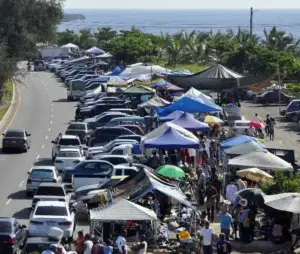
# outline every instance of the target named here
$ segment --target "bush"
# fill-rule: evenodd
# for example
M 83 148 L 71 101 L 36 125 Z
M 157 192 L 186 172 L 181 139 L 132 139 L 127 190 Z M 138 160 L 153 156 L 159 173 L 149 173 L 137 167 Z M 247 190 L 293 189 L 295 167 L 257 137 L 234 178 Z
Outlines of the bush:
M 261 188 L 265 193 L 269 195 L 282 193 L 291 192 L 300 192 L 300 175 L 293 175 L 291 176 L 285 173 L 283 173 L 279 172 L 281 173 L 276 173 L 275 177 L 275 184 L 271 185 L 265 184 L 262 185 Z

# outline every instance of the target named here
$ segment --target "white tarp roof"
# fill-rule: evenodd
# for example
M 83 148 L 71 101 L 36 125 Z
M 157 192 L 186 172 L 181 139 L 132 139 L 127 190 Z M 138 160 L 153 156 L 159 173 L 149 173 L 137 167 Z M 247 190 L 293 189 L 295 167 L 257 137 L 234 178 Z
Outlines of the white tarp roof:
M 101 55 L 96 56 L 93 58 L 99 59 L 110 58 L 114 56 L 110 53 L 108 52 L 107 52 Z
M 229 165 L 233 166 L 246 167 L 256 167 L 262 169 L 269 169 L 277 171 L 291 171 L 293 170 L 293 166 L 289 163 L 271 153 L 266 150 L 261 150 L 263 151 L 256 151 L 242 155 L 239 156 L 229 160 L 228 166 Z
M 152 107 L 150 108 L 156 107 L 160 107 L 165 106 L 170 104 L 171 103 L 167 101 L 156 95 L 156 96 L 153 97 L 149 100 L 139 105 L 138 106 L 138 107 L 143 108 Z
M 157 220 L 157 216 L 154 211 L 144 207 L 136 204 L 125 199 L 122 199 L 116 203 L 105 209 L 101 208 L 97 208 L 90 210 L 90 219 L 92 220 L 105 221 L 124 221 L 128 220 L 141 221 L 148 220 L 150 221 Z
M 173 128 L 181 134 L 193 140 L 195 140 L 199 141 L 199 140 L 195 135 L 183 128 L 175 124 L 170 122 L 166 122 L 147 134 L 148 135 L 143 136 L 141 140 L 140 146 L 142 151 L 144 150 L 144 144 L 145 140 L 159 137 L 165 133 L 170 127 Z
M 254 141 L 252 142 L 242 143 L 242 144 L 230 147 L 230 148 L 223 150 L 226 152 L 224 153 L 231 154 L 240 155 L 250 153 L 254 151 L 260 151 L 264 149 L 260 147 L 262 146 L 261 145 Z
M 144 75 L 151 75 L 151 73 L 154 74 L 161 75 L 161 73 L 166 72 L 166 68 L 162 67 L 158 65 L 146 65 L 139 63 L 138 64 L 132 65 L 126 68 L 120 75 L 121 76 L 130 76 L 134 77 Z
M 77 45 L 70 43 L 67 44 L 60 47 L 63 48 L 70 48 L 79 49 L 79 45 L 78 47 Z

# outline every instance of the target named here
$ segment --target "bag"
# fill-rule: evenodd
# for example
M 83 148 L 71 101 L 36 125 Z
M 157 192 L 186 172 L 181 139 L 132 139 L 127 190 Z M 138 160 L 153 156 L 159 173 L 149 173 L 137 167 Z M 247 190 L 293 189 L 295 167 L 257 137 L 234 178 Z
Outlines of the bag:
M 247 216 L 243 224 L 244 228 L 248 228 L 250 225 L 250 220 L 248 216 Z

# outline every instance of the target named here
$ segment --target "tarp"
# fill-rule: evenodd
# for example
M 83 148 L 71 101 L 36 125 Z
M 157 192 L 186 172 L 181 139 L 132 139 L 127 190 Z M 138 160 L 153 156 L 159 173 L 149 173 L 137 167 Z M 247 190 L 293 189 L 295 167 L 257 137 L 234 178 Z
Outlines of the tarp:
M 183 114 L 185 113 L 182 111 L 177 110 L 173 112 L 166 116 L 163 116 L 159 117 L 159 120 L 162 122 L 170 121 L 174 120 L 178 118 Z
M 156 148 L 160 149 L 162 148 L 171 149 L 175 149 L 192 148 L 199 149 L 199 141 L 196 137 L 196 139 L 189 138 L 185 136 L 178 132 L 175 128 L 169 127 L 161 136 L 154 138 L 145 140 L 144 145 L 145 148 Z
M 112 192 L 115 197 L 115 200 L 128 199 L 134 202 L 147 195 L 150 191 L 157 190 L 174 199 L 183 204 L 187 205 L 188 207 L 192 207 L 192 205 L 187 199 L 186 195 L 177 187 L 163 180 L 158 176 L 150 172 L 146 169 L 141 169 L 136 175 L 127 178 L 113 187 Z
M 82 57 L 68 61 L 66 62 L 67 66 L 69 64 L 73 64 L 83 61 L 87 61 L 85 60 L 91 59 L 87 56 L 84 56 Z
M 262 169 L 269 169 L 279 171 L 291 171 L 293 170 L 293 166 L 289 163 L 271 153 L 266 150 L 261 150 L 263 151 L 256 151 L 239 156 L 229 160 L 228 166 L 229 165 L 233 166 L 246 167 L 256 167 Z
M 172 123 L 173 123 L 184 128 L 185 129 L 192 131 L 198 131 L 207 132 L 209 129 L 209 125 L 205 123 L 201 122 L 197 120 L 191 115 L 187 113 L 183 113 L 180 117 L 172 121 Z
M 245 77 L 223 66 L 218 64 L 208 69 L 193 75 L 184 76 L 172 75 L 167 75 L 166 80 L 182 88 L 187 89 L 193 87 L 200 90 L 206 90 L 204 89 L 220 91 L 226 89 L 230 89 L 247 86 L 256 85 L 262 83 L 266 83 L 270 81 L 273 77 L 265 75 L 257 76 L 249 76 Z
M 168 84 L 166 87 L 166 89 L 170 92 L 183 92 L 184 90 L 184 89 L 172 84 Z
M 71 43 L 67 43 L 69 44 L 66 44 L 60 47 L 63 48 L 68 48 L 79 49 L 79 46 L 76 45 Z
M 265 148 L 262 148 L 262 144 L 259 143 L 255 141 L 249 141 L 251 142 L 244 143 L 234 146 L 233 146 L 229 148 L 224 150 L 226 152 L 224 153 L 235 155 L 240 155 L 248 153 L 255 151 L 260 151 Z
M 173 103 L 173 104 L 161 109 L 159 109 L 158 114 L 161 116 L 165 116 L 173 112 L 174 111 L 178 110 L 189 113 L 203 113 L 220 111 L 219 107 L 217 107 L 213 105 L 208 105 L 206 104 L 202 101 L 198 99 L 195 99 L 187 97 L 184 97 L 179 100 Z
M 94 57 L 96 59 L 100 59 L 111 58 L 114 56 L 108 52 L 105 53 Z
M 215 104 L 213 100 L 210 96 L 208 96 L 200 91 L 192 87 L 192 88 L 189 89 L 186 93 L 181 96 L 176 98 L 176 100 L 178 100 L 184 97 L 188 97 L 192 98 L 201 99 L 205 102 L 211 104 Z
M 148 135 L 143 136 L 141 140 L 141 150 L 144 151 L 144 143 L 147 139 L 151 139 L 159 137 L 162 135 L 171 127 L 176 130 L 181 134 L 193 140 L 197 139 L 197 137 L 195 135 L 181 127 L 175 124 L 168 122 L 166 122 L 147 134 Z
M 162 72 L 166 72 L 166 68 L 162 67 L 158 65 L 146 65 L 141 63 L 137 63 L 139 64 L 132 65 L 125 69 L 120 75 L 123 76 L 129 76 L 134 77 L 144 75 L 152 75 L 154 74 L 161 75 Z
M 93 46 L 95 47 L 89 48 L 91 49 L 86 50 L 87 53 L 101 55 L 99 54 L 103 54 L 106 52 L 101 49 L 98 49 L 100 48 Z
M 257 140 L 256 138 L 250 137 L 245 135 L 241 135 L 241 136 L 234 137 L 225 141 L 221 143 L 221 147 L 222 149 L 226 149 L 231 147 L 238 146 L 238 145 L 250 142 L 256 142 L 262 147 L 264 147 L 264 145 L 258 141 Z
M 156 96 L 153 97 L 149 100 L 137 106 L 140 108 L 153 108 L 162 107 L 170 104 L 171 103 L 163 99 L 156 95 Z
M 150 88 L 143 86 L 132 86 L 130 87 L 126 89 L 125 89 L 123 93 L 129 95 L 150 95 L 154 94 L 154 91 Z
M 158 81 L 152 84 L 153 87 L 164 87 L 168 85 L 168 84 L 172 85 L 172 84 L 164 80 L 159 80 L 161 81 Z
M 134 203 L 129 201 L 125 199 L 122 199 L 105 209 L 101 208 L 97 208 L 90 210 L 90 218 L 91 220 L 102 221 L 125 221 L 129 220 L 140 221 L 145 221 L 143 220 L 152 221 L 157 220 L 157 216 L 154 211 Z
M 125 67 L 123 66 L 118 66 L 108 75 L 113 76 L 115 76 L 120 74 L 121 73 L 125 70 Z

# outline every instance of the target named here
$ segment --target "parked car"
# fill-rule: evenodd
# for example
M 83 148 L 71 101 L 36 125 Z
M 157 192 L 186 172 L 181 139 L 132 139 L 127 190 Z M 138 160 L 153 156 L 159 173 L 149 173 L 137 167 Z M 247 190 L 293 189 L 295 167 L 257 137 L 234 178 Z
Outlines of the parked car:
M 299 99 L 295 99 L 288 104 L 286 109 L 281 110 L 280 115 L 285 117 L 287 121 L 297 122 L 299 120 L 300 108 L 300 101 Z
M 11 217 L 0 217 L 0 253 L 7 254 L 15 254 L 19 252 L 19 251 L 25 243 L 27 238 L 27 232 L 26 227 L 25 225 L 21 225 L 15 218 Z
M 140 126 L 145 132 L 146 126 L 145 118 L 144 117 L 134 116 L 127 116 L 125 117 L 118 117 L 113 119 L 108 122 L 106 126 L 108 127 L 112 127 L 122 125 L 136 125 Z
M 94 157 L 94 159 L 97 159 L 107 161 L 114 165 L 124 164 L 128 163 L 132 163 L 133 161 L 133 160 L 131 156 L 123 155 L 103 155 L 99 154 Z
M 15 149 L 26 152 L 30 147 L 30 143 L 31 139 L 30 138 L 31 134 L 27 133 L 27 131 L 22 129 L 9 129 L 7 132 L 2 134 L 3 135 L 2 144 L 2 152 L 6 152 L 9 149 Z
M 65 168 L 77 165 L 79 163 L 85 160 L 85 157 L 83 156 L 78 148 L 64 148 L 60 150 L 55 159 L 54 164 L 55 168 L 60 172 L 62 172 Z
M 280 99 L 281 103 L 283 103 L 287 104 L 291 101 L 292 101 L 294 97 L 290 96 L 286 94 L 281 91 L 277 90 L 273 90 L 275 91 L 267 91 L 262 94 L 257 96 L 256 98 L 256 102 L 259 103 L 264 104 L 262 105 L 273 103 L 278 103 L 279 101 L 279 92 L 280 94 Z
M 72 122 L 74 123 L 70 123 L 65 133 L 65 135 L 74 135 L 79 137 L 82 144 L 86 136 L 91 134 L 93 131 L 93 130 L 89 124 L 85 122 Z
M 91 128 L 95 128 L 105 126 L 110 120 L 115 118 L 118 117 L 122 117 L 127 115 L 126 113 L 116 112 L 104 112 L 104 113 L 100 115 L 93 118 L 88 118 L 84 120 L 84 123 L 87 123 Z
M 74 211 L 70 210 L 68 203 L 63 201 L 38 201 L 33 212 L 31 213 L 28 231 L 29 236 L 36 236 L 43 237 L 48 235 L 49 230 L 53 227 L 59 228 L 64 232 L 63 237 L 70 239 L 72 239 L 73 233 L 76 227 L 75 222 L 75 215 Z
M 26 187 L 26 195 L 29 196 L 32 194 L 34 194 L 36 190 L 37 190 L 41 183 L 51 182 L 54 183 L 60 183 L 62 179 L 61 178 L 58 172 L 54 166 L 35 166 L 31 168 L 31 169 L 28 173 L 28 175 Z
M 126 124 L 128 125 L 123 124 L 125 125 L 120 125 L 120 126 L 128 129 L 132 131 L 136 134 L 139 135 L 144 136 L 145 134 L 142 128 L 138 125 L 132 125 Z
M 24 246 L 22 247 L 21 248 L 21 254 L 37 253 L 41 253 L 52 245 L 56 244 L 60 244 L 60 240 L 56 240 L 52 238 L 46 237 L 28 237 Z

